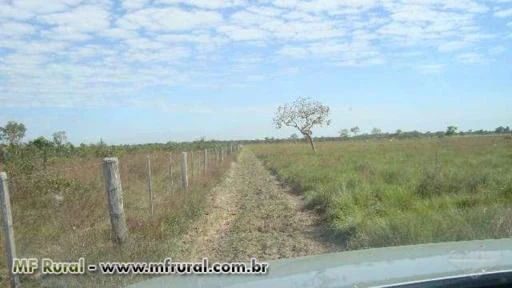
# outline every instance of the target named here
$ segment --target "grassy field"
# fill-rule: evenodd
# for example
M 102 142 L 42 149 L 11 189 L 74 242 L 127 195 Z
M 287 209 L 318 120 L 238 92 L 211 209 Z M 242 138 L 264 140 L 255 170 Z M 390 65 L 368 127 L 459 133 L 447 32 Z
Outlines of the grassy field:
M 120 171 L 124 193 L 124 205 L 129 233 L 129 241 L 119 249 L 113 247 L 110 237 L 110 222 L 101 164 L 102 158 L 51 158 L 46 172 L 40 166 L 37 160 L 29 164 L 38 166 L 33 170 L 19 165 L 9 165 L 5 167 L 9 177 L 14 226 L 18 257 L 35 257 L 40 259 L 46 257 L 59 261 L 75 261 L 84 256 L 88 263 L 96 263 L 100 261 L 160 261 L 166 257 L 180 258 L 183 248 L 180 239 L 189 224 L 194 222 L 205 206 L 205 193 L 209 193 L 211 187 L 215 185 L 229 166 L 234 156 L 227 155 L 223 163 L 215 162 L 215 156 L 210 152 L 209 170 L 207 174 L 202 173 L 202 153 L 198 152 L 194 153 L 193 163 L 189 152 L 189 170 L 190 188 L 185 192 L 181 187 L 180 160 L 178 152 L 173 154 L 173 186 L 171 182 L 169 164 L 169 154 L 165 152 L 153 152 L 151 156 L 152 176 L 155 200 L 155 215 L 150 216 L 147 186 L 146 161 L 147 153 L 125 153 L 120 158 Z M 116 287 L 135 280 L 131 277 L 107 276 L 97 277 L 92 273 L 82 277 L 72 276 L 42 277 L 32 276 L 22 278 L 23 287 Z M 0 266 L 2 278 L 0 284 L 6 284 L 7 271 L 5 257 L 0 257 Z M 0 245 L 3 251 L 3 240 Z
M 293 187 L 296 193 L 303 194 L 308 207 L 318 212 L 325 221 L 326 233 L 332 240 L 342 243 L 349 249 L 435 242 L 508 237 L 512 237 L 512 140 L 508 137 L 452 137 L 421 139 L 351 141 L 318 143 L 318 153 L 314 155 L 307 144 L 265 144 L 249 146 L 279 178 Z

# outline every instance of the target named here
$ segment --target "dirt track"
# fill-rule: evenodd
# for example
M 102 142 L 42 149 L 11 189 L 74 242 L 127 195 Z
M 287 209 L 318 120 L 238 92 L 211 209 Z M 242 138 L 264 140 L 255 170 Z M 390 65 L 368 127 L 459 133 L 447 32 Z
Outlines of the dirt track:
M 275 179 L 249 149 L 245 148 L 240 153 L 237 160 L 228 172 L 224 180 L 216 187 L 211 195 L 211 206 L 185 237 L 186 251 L 184 258 L 197 260 L 203 257 L 207 257 L 213 260 L 232 261 L 246 261 L 253 256 L 263 260 L 294 257 L 332 252 L 338 249 L 333 245 L 321 240 L 318 231 L 318 217 L 310 212 L 304 210 L 302 202 L 299 197 L 292 194 Z

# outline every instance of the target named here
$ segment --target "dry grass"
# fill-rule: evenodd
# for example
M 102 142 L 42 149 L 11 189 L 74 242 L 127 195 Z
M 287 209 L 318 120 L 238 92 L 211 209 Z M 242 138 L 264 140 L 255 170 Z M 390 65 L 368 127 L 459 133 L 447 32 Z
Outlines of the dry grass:
M 36 168 L 34 173 L 27 173 L 27 169 L 8 168 L 15 235 L 18 257 L 46 257 L 62 261 L 75 261 L 82 256 L 90 263 L 101 261 L 156 261 L 168 257 L 179 258 L 185 248 L 180 239 L 187 227 L 199 214 L 205 203 L 205 195 L 227 169 L 232 160 L 229 155 L 222 164 L 215 161 L 215 155 L 210 155 L 208 174 L 201 174 L 202 153 L 194 153 L 194 176 L 190 180 L 191 185 L 188 191 L 181 189 L 178 153 L 173 154 L 173 172 L 172 185 L 169 170 L 169 154 L 164 152 L 151 153 L 152 177 L 153 181 L 155 214 L 150 216 L 146 169 L 146 154 L 126 154 L 120 158 L 120 170 L 124 194 L 124 206 L 131 239 L 120 249 L 115 249 L 110 240 L 110 225 L 101 164 L 101 159 L 52 159 L 46 173 Z M 135 279 L 90 275 L 80 277 L 28 277 L 22 278 L 23 287 L 65 287 L 120 286 Z M 3 284 L 7 274 L 4 256 L 0 261 L 0 266 Z M 193 162 L 189 155 L 189 169 Z

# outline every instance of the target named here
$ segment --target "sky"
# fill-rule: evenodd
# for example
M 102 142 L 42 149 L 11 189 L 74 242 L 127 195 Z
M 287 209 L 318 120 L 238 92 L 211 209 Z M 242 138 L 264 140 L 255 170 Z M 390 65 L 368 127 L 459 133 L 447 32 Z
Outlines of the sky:
M 285 0 L 116 0 L 0 0 L 0 127 L 10 120 L 24 123 L 27 128 L 26 140 L 42 135 L 50 138 L 54 131 L 65 130 L 71 143 L 96 143 L 101 138 L 109 144 L 184 141 L 199 139 L 260 139 L 266 137 L 287 137 L 295 132 L 292 128 L 276 130 L 271 122 L 277 107 L 300 96 L 316 99 L 331 108 L 331 126 L 314 130 L 314 136 L 336 136 L 341 129 L 359 126 L 364 133 L 375 127 L 387 131 L 404 130 L 439 131 L 452 124 L 463 130 L 493 129 L 498 126 L 512 125 L 512 0 L 311 0 L 307 1 Z

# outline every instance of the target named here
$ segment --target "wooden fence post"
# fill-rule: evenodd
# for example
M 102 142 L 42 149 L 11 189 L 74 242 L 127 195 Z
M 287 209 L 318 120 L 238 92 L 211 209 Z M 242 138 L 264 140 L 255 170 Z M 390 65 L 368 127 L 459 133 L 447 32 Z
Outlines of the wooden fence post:
M 173 154 L 172 152 L 169 152 L 169 173 L 170 181 L 169 192 L 172 192 L 174 184 L 173 175 L 173 162 L 172 158 Z
M 115 245 L 119 245 L 126 241 L 128 237 L 128 231 L 125 220 L 125 216 L 123 204 L 123 192 L 121 183 L 121 179 L 119 171 L 118 158 L 105 158 L 103 162 L 103 168 L 110 215 L 112 230 L 112 240 Z
M 152 185 L 152 179 L 151 166 L 151 162 L 150 155 L 147 155 L 147 174 L 148 186 L 149 200 L 150 212 L 152 217 L 154 214 L 153 192 Z
M 3 226 L 4 234 L 3 236 L 5 245 L 4 247 L 6 255 L 7 261 L 7 267 L 9 271 L 10 285 L 13 288 L 20 287 L 20 283 L 18 275 L 13 273 L 14 258 L 16 258 L 15 240 L 14 235 L 12 220 L 11 208 L 9 191 L 8 186 L 7 174 L 4 172 L 0 172 L 0 204 L 2 208 L 3 220 Z
M 206 149 L 204 149 L 204 172 L 205 176 L 207 174 L 208 166 L 208 150 Z
M 182 152 L 181 170 L 182 186 L 184 190 L 188 189 L 188 185 L 189 185 L 188 181 L 188 177 L 187 156 L 187 152 Z
M 190 153 L 190 158 L 191 158 L 190 162 L 191 162 L 190 168 L 191 174 L 191 181 L 193 180 L 194 174 L 194 154 L 192 150 Z

